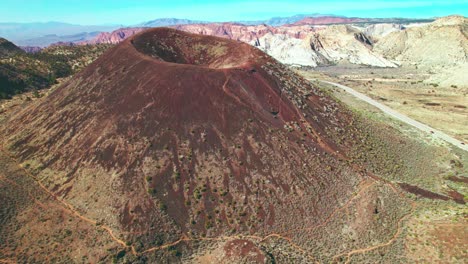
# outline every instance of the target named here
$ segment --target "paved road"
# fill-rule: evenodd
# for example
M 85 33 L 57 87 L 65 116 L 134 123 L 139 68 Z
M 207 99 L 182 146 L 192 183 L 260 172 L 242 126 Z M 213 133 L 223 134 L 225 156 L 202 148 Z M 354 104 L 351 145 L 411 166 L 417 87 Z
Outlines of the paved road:
M 349 87 L 340 84 L 327 81 L 318 81 L 332 85 L 344 90 L 350 94 L 376 107 L 385 113 L 405 123 L 417 128 L 430 134 L 434 137 L 441 139 L 455 146 L 468 152 L 468 146 L 467 144 L 444 133 L 428 126 L 424 124 L 410 118 L 400 113 L 399 113 L 385 105 L 384 105 L 361 93 L 356 91 Z M 314 78 L 309 80 L 315 80 Z

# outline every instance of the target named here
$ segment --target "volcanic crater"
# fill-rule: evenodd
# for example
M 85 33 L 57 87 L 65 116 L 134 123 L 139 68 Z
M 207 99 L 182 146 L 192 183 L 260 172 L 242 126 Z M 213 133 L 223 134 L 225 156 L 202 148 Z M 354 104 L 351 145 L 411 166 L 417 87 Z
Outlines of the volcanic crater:
M 48 188 L 87 217 L 110 228 L 130 245 L 134 253 L 158 252 L 158 247 L 188 237 L 195 239 L 242 235 L 268 236 L 323 223 L 357 191 L 364 176 L 349 157 L 364 139 L 350 112 L 325 93 L 258 49 L 239 42 L 215 37 L 194 35 L 165 27 L 145 31 L 128 39 L 112 49 L 43 100 L 17 112 L 0 132 L 6 148 Z M 375 208 L 368 208 L 363 217 L 372 217 Z M 388 195 L 379 199 L 387 201 L 396 197 Z M 381 226 L 393 228 L 390 223 Z
M 245 66 L 252 57 L 252 49 L 247 45 L 240 42 L 235 42 L 220 38 L 207 38 L 204 36 L 184 33 L 180 31 L 172 30 L 161 28 L 156 28 L 145 32 L 133 38 L 131 42 L 136 49 L 143 54 L 150 56 L 158 60 L 171 63 L 195 65 L 216 69 L 239 67 Z

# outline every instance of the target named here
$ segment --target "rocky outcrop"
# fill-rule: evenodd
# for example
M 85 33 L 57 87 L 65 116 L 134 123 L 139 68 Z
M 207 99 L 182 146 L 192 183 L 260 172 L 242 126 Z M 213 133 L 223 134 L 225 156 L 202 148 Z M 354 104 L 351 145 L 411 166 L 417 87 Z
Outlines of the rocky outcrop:
M 358 33 L 354 33 L 354 37 L 357 38 L 355 39 L 363 43 L 364 44 L 371 46 L 373 45 L 373 41 L 367 36 L 364 33 L 360 32 L 356 32 Z
M 310 66 L 314 67 L 319 65 L 334 64 L 342 62 L 380 67 L 396 67 L 396 64 L 385 59 L 380 55 L 371 50 L 372 42 L 369 38 L 362 33 L 348 26 L 341 25 L 339 26 L 332 26 L 313 33 L 303 40 L 293 38 L 287 35 L 269 34 L 259 39 L 259 48 L 263 50 L 283 63 L 293 65 Z
M 379 53 L 390 59 L 399 61 L 405 65 L 415 65 L 418 67 L 434 73 L 427 82 L 436 83 L 444 85 L 461 85 L 466 86 L 466 76 L 468 61 L 468 41 L 467 37 L 468 27 L 468 19 L 460 16 L 452 16 L 439 19 L 432 23 L 417 27 L 411 27 L 399 32 L 394 32 L 384 37 L 375 45 L 374 50 Z
M 138 27 L 134 28 L 123 28 L 110 32 L 103 32 L 99 34 L 99 35 L 92 39 L 84 42 L 81 42 L 81 44 L 99 44 L 103 43 L 108 44 L 116 44 L 121 42 L 127 38 L 136 34 L 142 31 L 147 28 L 141 27 Z
M 313 37 L 310 38 L 310 46 L 313 51 L 318 52 L 324 49 L 324 47 L 322 43 L 318 34 L 314 34 Z
M 380 67 L 396 67 L 396 64 L 385 59 L 380 55 L 372 51 L 371 47 L 372 43 L 366 36 L 351 26 L 339 25 L 335 26 L 331 26 L 313 35 L 310 40 L 316 47 L 316 43 L 320 43 L 321 48 L 318 52 L 322 55 L 329 61 L 334 63 L 338 63 L 343 61 L 354 64 L 359 64 Z
M 468 52 L 468 42 L 466 34 L 468 26 L 468 19 L 456 16 L 439 19 L 432 23 L 425 26 L 415 27 L 409 28 L 403 31 L 392 33 L 383 38 L 376 44 L 375 49 L 378 52 L 389 58 L 401 61 L 408 64 L 417 64 L 421 66 L 430 66 L 455 65 L 467 62 Z
M 375 40 L 377 40 L 393 32 L 397 32 L 403 30 L 405 27 L 401 24 L 384 23 L 380 24 L 376 24 L 366 27 L 362 29 L 363 33 Z
M 311 47 L 308 39 L 298 39 L 282 34 L 274 34 L 270 33 L 257 40 L 253 44 L 278 60 L 284 64 L 316 67 L 321 64 L 327 64 L 328 60 L 324 59 L 320 52 L 314 51 Z

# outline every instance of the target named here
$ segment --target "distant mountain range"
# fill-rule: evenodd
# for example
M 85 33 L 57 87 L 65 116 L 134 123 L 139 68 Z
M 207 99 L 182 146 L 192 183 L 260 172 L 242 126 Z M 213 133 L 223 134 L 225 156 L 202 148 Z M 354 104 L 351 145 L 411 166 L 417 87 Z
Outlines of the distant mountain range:
M 256 25 L 263 24 L 271 26 L 280 26 L 288 24 L 292 24 L 305 18 L 310 17 L 331 16 L 335 16 L 333 15 L 328 15 L 315 13 L 313 14 L 300 14 L 288 17 L 274 17 L 266 20 L 246 21 L 238 21 L 236 22 L 241 23 L 247 25 Z
M 211 23 L 207 21 L 201 21 L 185 19 L 169 18 L 160 18 L 158 19 L 148 21 L 135 25 L 135 27 L 157 27 L 168 26 L 186 24 L 194 24 Z
M 26 46 L 26 47 L 30 46 L 45 47 L 55 43 L 75 43 L 90 40 L 97 36 L 102 32 L 96 31 L 94 32 L 82 32 L 77 34 L 71 35 L 66 35 L 60 36 L 56 34 L 52 34 L 34 38 L 17 41 L 16 43 L 22 47 Z
M 316 14 L 300 14 L 288 17 L 275 17 L 268 19 L 264 20 L 244 21 L 229 21 L 233 23 L 238 23 L 246 25 L 259 25 L 263 24 L 271 26 L 280 26 L 294 23 L 308 17 L 312 17 L 331 16 L 338 17 L 333 15 L 327 15 L 315 13 Z M 181 25 L 196 24 L 217 23 L 212 21 L 205 21 L 184 19 L 170 18 L 161 18 L 153 20 L 134 25 L 136 27 L 153 27 L 170 26 Z M 221 21 L 224 22 L 229 22 L 227 21 Z
M 200 24 L 214 23 L 214 22 L 195 20 L 172 18 L 161 18 L 153 20 L 147 21 L 134 25 L 79 25 L 57 22 L 35 23 L 0 23 L 0 36 L 5 38 L 20 46 L 35 47 L 45 47 L 57 42 L 64 43 L 75 43 L 88 41 L 95 38 L 102 32 L 110 32 L 117 29 L 126 27 L 139 28 L 170 26 Z M 334 24 L 354 22 L 357 23 L 404 23 L 417 21 L 424 22 L 430 22 L 434 19 L 422 19 L 416 20 L 412 19 L 392 18 L 377 19 L 363 18 L 349 18 L 341 16 L 318 14 L 300 14 L 288 17 L 275 17 L 267 20 L 245 21 L 232 21 L 232 23 L 237 23 L 247 25 L 257 25 L 280 26 L 293 24 L 298 25 L 309 25 Z
M 67 36 L 92 32 L 112 31 L 123 26 L 121 25 L 79 25 L 57 22 L 47 22 L 45 23 L 0 23 L 0 36 L 14 42 L 16 45 L 30 45 L 32 42 L 27 40 L 40 38 L 44 37 L 49 39 L 52 35 L 63 36 Z

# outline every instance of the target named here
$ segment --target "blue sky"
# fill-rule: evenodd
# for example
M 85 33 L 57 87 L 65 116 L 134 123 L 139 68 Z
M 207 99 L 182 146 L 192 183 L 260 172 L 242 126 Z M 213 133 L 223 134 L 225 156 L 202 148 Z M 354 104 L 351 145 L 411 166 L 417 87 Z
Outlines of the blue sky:
M 80 24 L 117 24 L 130 25 L 153 19 L 171 17 L 213 21 L 254 20 L 265 19 L 275 16 L 287 16 L 298 14 L 318 13 L 365 17 L 431 17 L 455 14 L 468 15 L 468 0 L 386 0 L 374 1 L 366 0 L 362 1 L 356 0 L 352 1 L 336 0 L 285 0 L 281 1 L 275 0 L 239 0 L 235 1 L 229 0 L 220 1 L 208 0 L 194 0 L 190 1 L 174 0 L 166 0 L 162 1 L 154 0 L 1 0 L 0 22 L 39 22 L 56 21 Z

